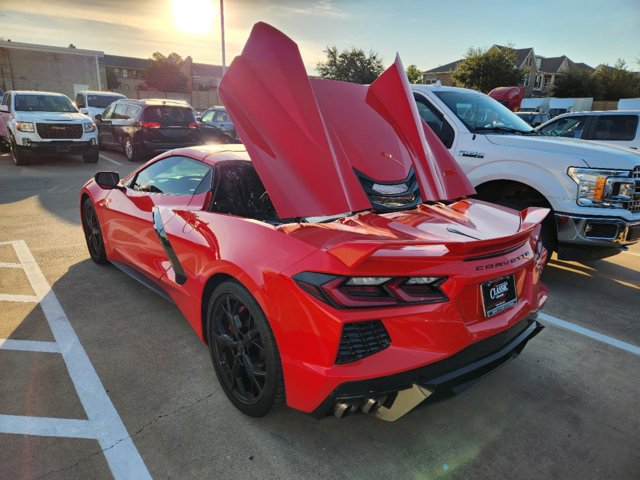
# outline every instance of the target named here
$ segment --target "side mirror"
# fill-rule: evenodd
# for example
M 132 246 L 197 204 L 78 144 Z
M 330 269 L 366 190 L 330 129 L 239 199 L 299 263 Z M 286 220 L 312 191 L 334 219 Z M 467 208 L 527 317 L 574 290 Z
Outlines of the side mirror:
M 112 189 L 117 188 L 120 180 L 119 173 L 117 172 L 97 172 L 94 177 L 95 182 L 103 189 L 109 190 Z
M 95 120 L 96 121 L 101 122 L 102 120 L 102 116 L 101 114 L 97 114 L 94 116 Z
M 87 115 L 89 112 L 87 108 L 81 108 L 79 109 L 80 113 Z
M 201 115 L 197 115 L 196 117 L 195 115 L 195 118 L 197 122 L 201 122 L 202 121 L 202 117 Z
M 0 105 L 0 112 L 9 112 L 9 110 L 8 105 Z

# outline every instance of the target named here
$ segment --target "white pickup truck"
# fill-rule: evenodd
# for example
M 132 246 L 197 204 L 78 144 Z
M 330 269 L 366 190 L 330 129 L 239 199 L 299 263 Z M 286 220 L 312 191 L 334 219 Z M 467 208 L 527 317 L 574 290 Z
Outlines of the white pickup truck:
M 0 149 L 11 149 L 15 164 L 20 165 L 27 165 L 33 155 L 62 153 L 82 155 L 85 163 L 97 163 L 99 156 L 98 138 L 96 126 L 90 118 L 79 112 L 68 97 L 58 93 L 29 91 L 6 91 L 0 105 Z
M 640 154 L 628 149 L 574 139 L 541 136 L 509 110 L 488 96 L 472 90 L 450 87 L 415 85 L 413 90 L 419 113 L 455 157 L 476 189 L 479 198 L 519 209 L 529 206 L 540 206 L 551 208 L 552 212 L 543 225 L 543 242 L 549 250 L 556 250 L 560 259 L 592 260 L 616 254 L 640 238 Z

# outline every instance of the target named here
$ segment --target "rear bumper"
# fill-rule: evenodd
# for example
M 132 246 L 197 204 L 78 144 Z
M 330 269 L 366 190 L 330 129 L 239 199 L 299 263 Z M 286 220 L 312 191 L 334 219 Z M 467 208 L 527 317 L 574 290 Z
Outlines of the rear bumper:
M 167 143 L 162 143 L 147 141 L 143 141 L 141 145 L 145 152 L 147 152 L 150 154 L 157 154 L 165 152 L 170 150 L 189 147 L 199 145 L 201 142 L 198 140 L 194 140 L 192 141 L 179 142 Z
M 640 218 L 631 221 L 617 217 L 578 216 L 561 213 L 556 213 L 556 220 L 558 236 L 559 256 L 564 259 L 594 259 L 603 258 L 618 253 L 629 245 L 636 243 L 640 238 Z
M 533 314 L 507 330 L 471 345 L 454 355 L 443 360 L 415 369 L 388 376 L 344 383 L 338 386 L 311 414 L 317 418 L 323 418 L 334 413 L 337 405 L 346 404 L 348 413 L 357 413 L 369 399 L 379 400 L 381 405 L 391 409 L 398 393 L 417 386 L 429 392 L 429 396 L 442 397 L 460 393 L 519 354 L 530 339 L 537 335 L 544 327 L 536 321 L 537 314 Z

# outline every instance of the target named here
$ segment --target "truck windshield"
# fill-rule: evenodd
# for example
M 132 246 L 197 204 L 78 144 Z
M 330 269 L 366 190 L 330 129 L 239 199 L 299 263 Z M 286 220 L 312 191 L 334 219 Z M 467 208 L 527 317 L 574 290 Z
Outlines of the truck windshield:
M 472 133 L 500 133 L 529 134 L 533 132 L 532 127 L 503 105 L 489 97 L 480 93 L 451 91 L 435 91 L 435 95 L 457 116 Z
M 15 100 L 15 110 L 18 111 L 54 112 L 77 112 L 77 110 L 67 97 L 54 95 L 16 95 Z
M 124 97 L 119 96 L 111 95 L 95 95 L 90 94 L 87 97 L 89 107 L 101 108 L 105 108 L 114 102 Z

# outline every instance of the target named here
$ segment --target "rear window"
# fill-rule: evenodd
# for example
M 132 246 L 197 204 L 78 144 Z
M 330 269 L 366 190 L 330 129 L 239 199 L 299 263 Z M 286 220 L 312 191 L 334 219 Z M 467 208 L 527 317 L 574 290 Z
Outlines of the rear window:
M 630 141 L 635 139 L 638 123 L 638 115 L 605 115 L 597 117 L 597 121 L 593 135 L 593 140 L 626 141 Z
M 152 122 L 156 122 L 162 125 L 187 125 L 196 122 L 195 117 L 191 109 L 185 107 L 163 106 L 150 106 L 145 109 L 143 116 L 145 121 Z
M 110 95 L 91 95 L 91 94 L 87 96 L 88 98 L 88 106 L 92 107 L 101 108 L 105 108 L 112 103 L 118 100 L 124 98 L 120 96 Z

